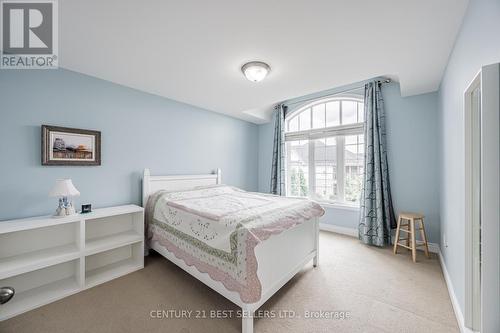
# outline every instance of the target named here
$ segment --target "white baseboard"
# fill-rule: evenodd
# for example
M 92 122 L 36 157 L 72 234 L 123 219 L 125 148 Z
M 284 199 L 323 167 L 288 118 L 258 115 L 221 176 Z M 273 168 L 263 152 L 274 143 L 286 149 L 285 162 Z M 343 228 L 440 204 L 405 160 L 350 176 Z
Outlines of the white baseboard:
M 432 243 L 428 242 L 428 246 L 429 252 L 438 254 L 439 256 L 440 252 L 440 249 L 439 244 L 435 243 Z
M 453 308 L 458 324 L 461 333 L 474 333 L 474 331 L 469 328 L 465 327 L 464 318 L 454 291 L 453 285 L 445 264 L 444 259 L 438 245 L 438 255 L 442 270 L 445 280 L 451 301 Z
M 458 324 L 461 333 L 476 333 L 464 325 L 464 318 L 457 299 L 455 294 L 454 289 L 443 258 L 442 254 L 440 250 L 439 244 L 429 242 L 428 245 L 429 251 L 432 253 L 436 253 L 438 256 L 449 294 L 453 308 Z M 323 223 L 319 223 L 320 230 L 346 235 L 353 237 L 358 237 L 358 230 L 354 228 L 341 227 L 339 226 Z M 419 250 L 423 250 L 420 247 Z
M 319 224 L 320 230 L 336 233 L 358 238 L 358 229 L 354 228 L 343 227 L 325 223 L 321 223 Z M 429 251 L 432 253 L 436 253 L 436 254 L 440 252 L 438 244 L 429 242 L 428 245 Z M 423 250 L 422 248 L 418 248 L 418 250 Z
M 358 230 L 354 228 L 343 227 L 325 223 L 319 223 L 319 226 L 320 230 L 328 231 L 353 237 L 358 237 Z

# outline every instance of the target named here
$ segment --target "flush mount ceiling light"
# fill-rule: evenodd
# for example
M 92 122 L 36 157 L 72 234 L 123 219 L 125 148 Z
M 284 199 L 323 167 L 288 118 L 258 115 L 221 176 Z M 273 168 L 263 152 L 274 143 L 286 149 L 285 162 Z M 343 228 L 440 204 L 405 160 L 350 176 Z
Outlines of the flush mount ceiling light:
M 255 61 L 244 64 L 241 69 L 246 78 L 250 81 L 254 82 L 258 82 L 263 80 L 267 75 L 270 71 L 271 69 L 269 65 L 263 62 Z

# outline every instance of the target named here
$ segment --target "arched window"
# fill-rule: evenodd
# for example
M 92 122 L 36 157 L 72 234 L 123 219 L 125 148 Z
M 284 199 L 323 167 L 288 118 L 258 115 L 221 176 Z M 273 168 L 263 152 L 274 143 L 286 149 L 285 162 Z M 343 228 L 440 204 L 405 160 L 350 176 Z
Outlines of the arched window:
M 358 205 L 362 182 L 364 162 L 364 138 L 363 134 L 364 116 L 364 100 L 358 95 L 344 95 L 318 100 L 301 107 L 287 116 L 285 124 L 286 158 L 286 172 L 287 196 L 306 196 L 321 201 L 353 205 Z

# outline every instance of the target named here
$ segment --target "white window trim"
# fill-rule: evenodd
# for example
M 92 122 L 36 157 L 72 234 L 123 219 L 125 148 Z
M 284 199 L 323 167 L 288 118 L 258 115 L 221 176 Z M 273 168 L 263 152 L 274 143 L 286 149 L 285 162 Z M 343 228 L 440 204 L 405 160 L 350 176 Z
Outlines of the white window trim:
M 349 95 L 345 96 L 319 99 L 301 107 L 291 113 L 285 123 L 286 128 L 288 128 L 288 123 L 307 109 L 311 109 L 310 124 L 311 129 L 285 133 L 285 141 L 309 140 L 308 147 L 308 177 L 309 189 L 316 189 L 315 182 L 316 178 L 314 164 L 314 140 L 331 137 L 336 137 L 337 159 L 337 166 L 336 171 L 338 196 L 344 199 L 344 189 L 345 165 L 344 161 L 345 139 L 345 135 L 359 135 L 364 133 L 364 123 L 359 123 L 312 129 L 313 123 L 312 108 L 317 105 L 324 104 L 334 101 L 344 101 L 349 100 L 363 103 L 363 99 L 358 96 L 353 96 Z M 313 191 L 311 198 L 316 200 L 323 206 L 332 208 L 359 211 L 359 203 L 350 203 L 346 201 L 324 200 L 319 200 L 315 196 Z M 288 179 L 289 161 L 288 157 L 286 157 L 286 164 L 285 173 L 286 184 L 285 188 L 288 189 L 289 177 Z M 342 103 L 339 104 L 339 122 L 342 123 Z
M 359 204 L 349 204 L 346 202 L 325 201 L 317 201 L 321 206 L 329 208 L 345 210 L 352 211 L 358 211 L 361 209 L 360 208 Z
M 361 207 L 357 204 L 349 204 L 348 202 L 330 201 L 321 200 L 317 200 L 315 201 L 323 207 L 345 210 L 354 211 L 359 211 Z M 294 198 L 302 198 L 304 197 L 294 196 L 289 196 L 287 197 Z
M 308 140 L 312 140 L 321 138 L 350 135 L 355 135 L 359 134 L 359 131 L 363 132 L 363 123 L 355 123 L 357 124 L 340 125 L 338 126 L 315 129 L 293 132 L 285 133 L 285 141 Z

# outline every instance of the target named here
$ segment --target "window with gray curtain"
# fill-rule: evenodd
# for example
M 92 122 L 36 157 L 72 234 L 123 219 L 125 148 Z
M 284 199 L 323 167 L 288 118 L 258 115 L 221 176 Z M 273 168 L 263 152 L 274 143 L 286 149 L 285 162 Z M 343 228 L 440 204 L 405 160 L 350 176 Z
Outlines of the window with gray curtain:
M 364 115 L 364 103 L 363 96 L 353 94 L 351 95 L 338 95 L 333 97 L 318 99 L 288 114 L 285 120 L 285 179 L 287 196 L 293 196 L 308 197 L 319 201 L 337 204 L 359 206 L 359 202 L 364 172 L 364 137 L 363 133 Z

